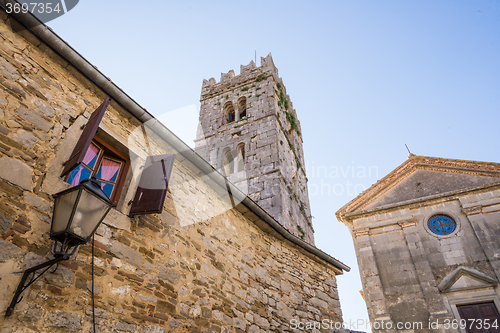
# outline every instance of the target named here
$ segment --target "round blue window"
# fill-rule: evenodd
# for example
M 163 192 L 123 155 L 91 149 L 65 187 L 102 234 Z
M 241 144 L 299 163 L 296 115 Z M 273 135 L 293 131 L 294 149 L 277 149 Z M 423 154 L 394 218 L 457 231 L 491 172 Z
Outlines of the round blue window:
M 433 216 L 428 220 L 427 225 L 430 231 L 438 235 L 444 236 L 449 235 L 455 231 L 457 227 L 457 224 L 454 219 L 446 215 L 437 214 Z

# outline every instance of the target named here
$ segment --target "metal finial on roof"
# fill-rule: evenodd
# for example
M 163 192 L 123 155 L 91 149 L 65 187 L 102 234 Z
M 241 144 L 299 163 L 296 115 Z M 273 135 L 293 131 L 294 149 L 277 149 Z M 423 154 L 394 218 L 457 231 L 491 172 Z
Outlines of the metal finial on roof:
M 414 156 L 415 156 L 415 155 L 411 153 L 407 145 L 405 143 L 406 150 L 407 148 L 409 155 L 408 153 L 408 158 L 410 158 Z

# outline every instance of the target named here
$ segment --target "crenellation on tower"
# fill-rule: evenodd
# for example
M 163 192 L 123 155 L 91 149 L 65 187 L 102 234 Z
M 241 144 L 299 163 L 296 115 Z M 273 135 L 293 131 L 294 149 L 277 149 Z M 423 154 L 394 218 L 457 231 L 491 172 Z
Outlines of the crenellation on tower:
M 217 83 L 214 78 L 203 81 L 200 103 L 200 120 L 194 149 L 210 163 L 292 233 L 314 245 L 314 240 L 305 170 L 301 128 L 296 112 L 272 58 L 270 53 L 267 57 L 261 57 L 261 66 L 257 67 L 253 60 L 247 65 L 240 65 L 240 74 L 236 75 L 233 70 L 221 74 L 221 80 Z

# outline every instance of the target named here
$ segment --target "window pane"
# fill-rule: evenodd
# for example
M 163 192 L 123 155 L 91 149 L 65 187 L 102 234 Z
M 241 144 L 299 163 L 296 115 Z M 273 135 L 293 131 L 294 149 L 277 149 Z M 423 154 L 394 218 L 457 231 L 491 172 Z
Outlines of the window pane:
M 74 169 L 73 170 L 70 174 L 67 181 L 71 186 L 75 186 L 79 184 L 82 180 L 90 178 L 91 172 L 88 168 L 81 164 Z
M 100 185 L 101 183 L 101 188 L 105 193 L 108 197 L 109 198 L 111 198 L 111 195 L 113 191 L 114 185 L 109 183 L 101 182 L 99 181 Z
M 93 169 L 97 160 L 99 155 L 100 149 L 93 144 L 92 143 L 89 147 L 83 160 L 83 162 L 87 165 L 92 169 Z
M 430 230 L 435 233 L 439 235 L 445 235 L 445 234 L 442 227 L 434 227 L 436 228 L 431 228 Z
M 445 215 L 439 215 L 440 218 L 442 223 L 445 224 L 453 224 L 455 223 L 454 220 L 449 217 Z
M 121 164 L 121 163 L 105 158 L 103 158 L 101 165 L 96 175 L 96 178 L 101 178 L 99 179 L 107 180 L 112 182 L 116 182 L 116 180 Z
M 443 226 L 443 227 L 445 234 L 450 234 L 455 230 L 456 226 L 455 224 L 450 224 Z
M 440 224 L 439 221 L 438 216 L 433 216 L 433 217 L 429 219 L 428 223 L 428 227 L 436 226 Z

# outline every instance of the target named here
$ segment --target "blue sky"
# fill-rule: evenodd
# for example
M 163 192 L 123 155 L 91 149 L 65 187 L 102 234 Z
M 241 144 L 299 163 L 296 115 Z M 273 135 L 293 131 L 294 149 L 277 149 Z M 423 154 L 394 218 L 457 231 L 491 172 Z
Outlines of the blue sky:
M 413 154 L 460 159 L 500 162 L 498 144 L 500 140 L 500 1 L 263 1 L 241 2 L 218 1 L 148 2 L 82 0 L 73 10 L 48 24 L 64 39 L 147 110 L 165 121 L 165 125 L 189 144 L 194 140 L 202 79 L 220 79 L 220 73 L 234 69 L 238 74 L 240 64 L 247 64 L 257 51 L 257 60 L 271 52 L 301 122 L 316 242 L 318 247 L 352 267 L 352 271 L 338 278 L 342 308 L 346 321 L 367 318 L 365 305 L 358 292 L 361 288 L 352 241 L 346 227 L 336 220 L 334 213 L 361 190 L 365 189 L 404 162 L 407 156 L 405 142 Z M 339 173 L 317 174 L 325 168 Z

